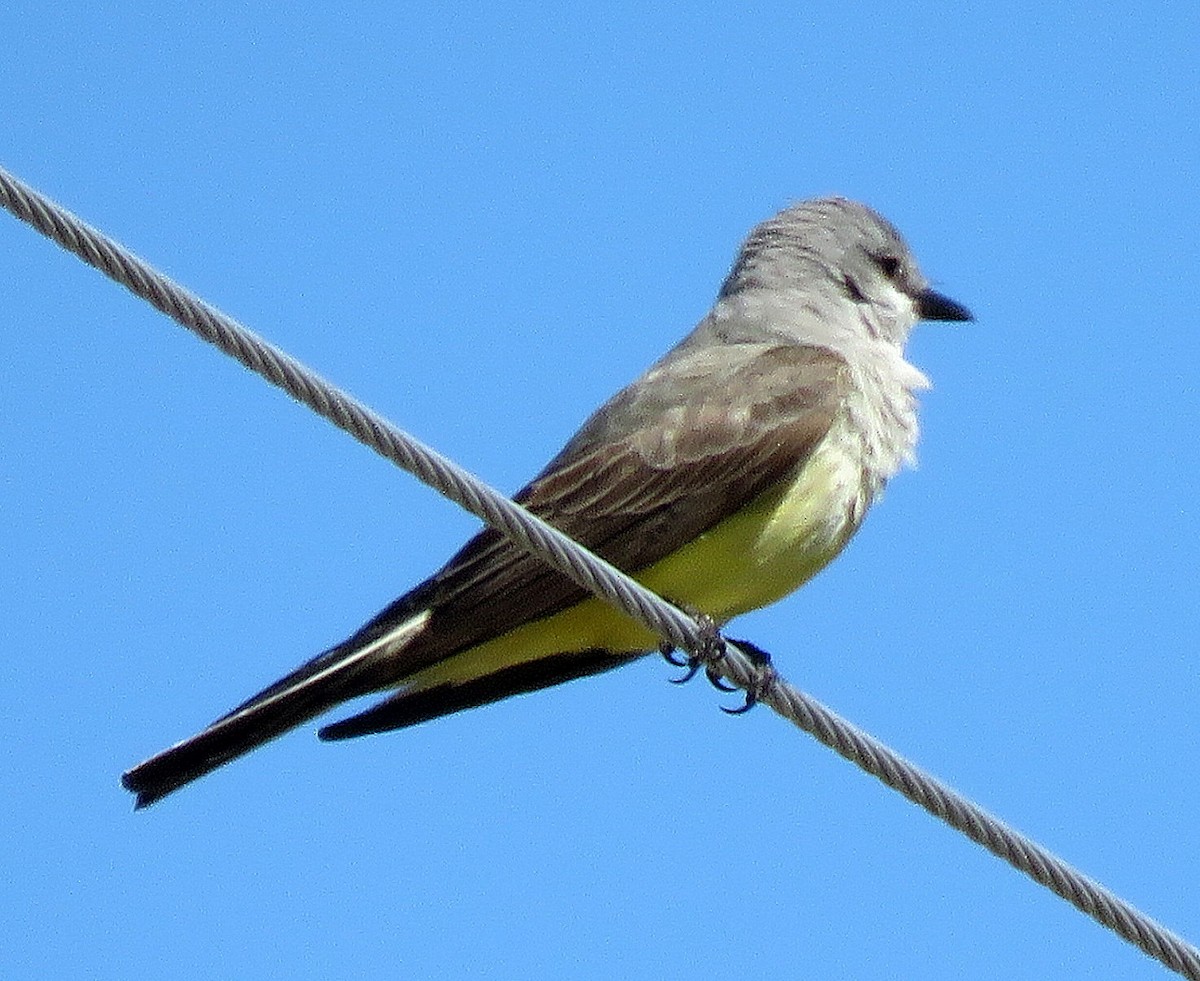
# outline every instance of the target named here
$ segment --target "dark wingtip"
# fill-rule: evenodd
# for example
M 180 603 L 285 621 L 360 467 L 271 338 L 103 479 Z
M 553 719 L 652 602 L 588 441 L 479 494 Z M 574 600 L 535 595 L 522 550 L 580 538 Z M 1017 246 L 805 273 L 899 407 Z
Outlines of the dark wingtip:
M 166 792 L 155 793 L 140 787 L 133 771 L 128 771 L 121 776 L 120 781 L 123 789 L 135 794 L 134 811 L 141 811 L 165 796 Z
M 918 316 L 923 320 L 958 322 L 970 321 L 974 319 L 972 313 L 964 306 L 944 295 L 932 289 L 927 289 L 916 296 Z
M 339 741 L 352 738 L 360 733 L 345 723 L 353 722 L 353 717 L 320 727 L 317 731 L 317 736 L 320 741 L 327 742 Z
M 336 741 L 403 728 L 456 712 L 484 705 L 514 695 L 531 692 L 548 686 L 610 670 L 641 656 L 641 652 L 615 652 L 603 650 L 587 650 L 559 654 L 513 665 L 470 680 L 454 684 L 446 683 L 423 689 L 399 691 L 361 713 L 325 726 L 317 731 L 321 741 Z

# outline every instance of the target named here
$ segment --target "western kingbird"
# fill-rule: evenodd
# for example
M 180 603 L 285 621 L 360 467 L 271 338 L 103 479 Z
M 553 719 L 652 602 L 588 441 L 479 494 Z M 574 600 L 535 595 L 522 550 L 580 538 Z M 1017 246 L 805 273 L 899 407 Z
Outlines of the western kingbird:
M 901 236 L 886 220 L 862 204 L 832 197 L 794 205 L 752 229 L 710 311 L 694 330 L 637 380 L 604 404 L 515 500 L 661 595 L 720 624 L 738 614 L 772 603 L 805 583 L 843 548 L 886 483 L 913 454 L 917 435 L 916 392 L 929 386 L 924 374 L 904 359 L 903 347 L 916 320 L 971 320 L 967 309 L 930 288 Z M 142 807 L 348 699 L 388 690 L 391 696 L 361 713 L 320 729 L 319 738 L 333 740 L 390 730 L 616 667 L 656 648 L 659 638 L 489 528 L 476 535 L 438 572 L 383 610 L 349 639 L 312 659 L 195 735 L 125 772 L 122 782 Z

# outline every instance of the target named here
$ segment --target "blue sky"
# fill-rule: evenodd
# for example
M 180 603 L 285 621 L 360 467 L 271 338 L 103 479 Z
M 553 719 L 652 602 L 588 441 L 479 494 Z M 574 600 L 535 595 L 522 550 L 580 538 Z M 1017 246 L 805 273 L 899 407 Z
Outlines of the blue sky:
M 6 117 L 1 163 L 501 489 L 523 484 L 601 400 L 641 371 L 704 313 L 745 231 L 791 200 L 835 191 L 870 202 L 900 226 L 935 284 L 976 311 L 973 326 L 924 325 L 909 350 L 936 386 L 923 400 L 920 469 L 899 476 L 843 557 L 792 599 L 737 622 L 735 632 L 773 651 L 784 675 L 1193 940 L 1200 939 L 1198 595 L 1200 428 L 1195 270 L 1200 208 L 1200 11 L 1187 2 L 1126 11 L 1077 5 L 825 4 L 539 6 L 297 5 L 268 12 L 231 4 L 25 4 L 0 11 Z M 0 975 L 7 977 L 924 977 L 1164 977 L 1156 964 L 764 710 L 730 720 L 707 685 L 674 688 L 659 661 L 384 737 L 328 746 L 301 730 L 136 816 L 116 780 L 122 769 L 194 730 L 347 632 L 440 564 L 475 526 L 473 520 L 7 216 L 0 220 L 0 478 L 5 753 L 0 768 Z

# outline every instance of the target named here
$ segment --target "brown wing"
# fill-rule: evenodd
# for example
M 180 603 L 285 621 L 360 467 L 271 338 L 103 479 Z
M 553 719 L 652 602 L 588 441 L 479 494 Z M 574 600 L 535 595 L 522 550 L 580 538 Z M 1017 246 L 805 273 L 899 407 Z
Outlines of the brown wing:
M 667 361 L 608 402 L 536 479 L 514 497 L 517 501 L 622 570 L 633 573 L 650 566 L 732 514 L 804 462 L 829 429 L 848 386 L 846 364 L 826 348 L 742 344 Z M 442 570 L 377 616 L 352 641 L 368 642 L 423 609 L 432 610 L 431 620 L 419 639 L 400 653 L 397 679 L 531 620 L 557 613 L 584 598 L 584 591 L 494 531 L 486 530 L 469 541 Z

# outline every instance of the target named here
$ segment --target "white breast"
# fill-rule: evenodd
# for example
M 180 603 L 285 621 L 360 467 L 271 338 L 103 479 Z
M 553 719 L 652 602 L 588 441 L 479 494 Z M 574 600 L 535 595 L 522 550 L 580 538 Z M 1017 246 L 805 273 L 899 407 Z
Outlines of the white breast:
M 858 440 L 868 496 L 873 499 L 892 476 L 905 464 L 915 465 L 915 449 L 918 436 L 917 403 L 915 393 L 930 387 L 929 378 L 904 359 L 902 351 L 894 344 L 878 341 L 858 345 L 850 362 L 855 390 L 846 402 L 850 425 L 844 435 Z

